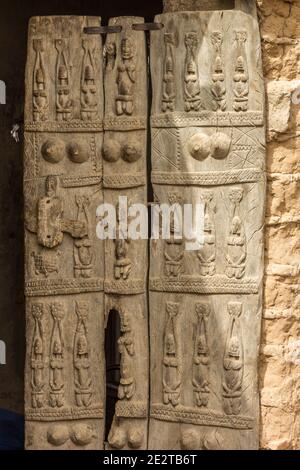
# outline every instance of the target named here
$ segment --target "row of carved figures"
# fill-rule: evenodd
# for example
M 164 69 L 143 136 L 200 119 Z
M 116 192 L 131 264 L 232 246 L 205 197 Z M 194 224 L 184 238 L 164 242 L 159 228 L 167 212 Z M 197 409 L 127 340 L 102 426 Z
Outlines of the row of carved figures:
M 242 389 L 244 368 L 243 345 L 240 324 L 243 306 L 240 302 L 228 302 L 229 323 L 223 361 L 223 372 L 222 391 L 224 412 L 229 415 L 238 415 L 241 410 Z M 167 318 L 164 335 L 163 378 L 162 382 L 163 388 L 163 404 L 175 407 L 180 403 L 182 380 L 182 355 L 178 322 L 179 313 L 179 303 L 167 302 L 166 307 Z M 210 376 L 211 354 L 211 348 L 209 344 L 209 320 L 211 313 L 211 305 L 205 302 L 195 304 L 195 310 L 197 321 L 194 343 L 194 352 L 192 362 L 192 375 L 191 379 L 194 395 L 194 402 L 197 407 L 208 407 L 211 390 Z
M 184 65 L 184 79 L 183 84 L 184 106 L 186 112 L 203 110 L 203 103 L 201 99 L 201 87 L 198 68 L 198 60 L 199 38 L 197 32 L 189 32 L 185 34 L 185 43 L 186 53 Z M 232 79 L 233 85 L 233 110 L 239 112 L 244 112 L 248 110 L 249 92 L 249 78 L 245 44 L 247 40 L 247 35 L 246 31 L 235 31 L 235 55 L 234 70 Z M 212 69 L 211 76 L 211 89 L 212 107 L 214 111 L 226 111 L 228 106 L 227 98 L 225 67 L 223 56 L 223 33 L 219 31 L 214 31 L 211 35 L 211 41 L 213 49 Z M 164 34 L 165 51 L 163 77 L 163 89 L 161 106 L 162 112 L 175 111 L 176 87 L 176 46 L 175 33 L 169 32 Z
M 121 38 L 120 53 L 116 75 L 116 82 L 117 92 L 115 100 L 115 115 L 132 115 L 134 110 L 134 89 L 136 81 L 136 66 L 135 62 L 136 50 L 135 42 L 129 34 Z M 74 99 L 72 95 L 71 62 L 70 57 L 69 44 L 66 39 L 58 39 L 54 42 L 57 53 L 55 76 L 56 101 L 55 101 L 57 121 L 71 121 L 74 116 Z M 97 74 L 95 58 L 96 46 L 92 38 L 82 40 L 82 47 L 84 51 L 81 68 L 80 109 L 82 121 L 98 120 L 98 95 L 96 75 Z M 43 121 L 47 120 L 49 109 L 49 81 L 45 64 L 45 52 L 43 40 L 35 38 L 33 45 L 36 54 L 33 75 L 33 121 Z M 115 68 L 117 48 L 115 42 L 108 42 L 106 46 L 106 71 L 110 72 Z
M 66 350 L 64 336 L 64 319 L 66 315 L 66 308 L 62 303 L 54 302 L 49 305 L 42 303 L 34 303 L 31 310 L 34 321 L 34 327 L 31 351 L 31 374 L 32 408 L 41 408 L 45 406 L 47 385 L 46 366 L 49 361 L 49 406 L 53 408 L 60 408 L 65 405 L 66 361 Z M 91 362 L 88 329 L 90 306 L 89 301 L 75 301 L 75 310 L 77 317 L 77 325 L 74 333 L 73 354 L 74 379 L 76 403 L 77 407 L 87 407 L 91 405 L 93 396 Z M 121 356 L 120 371 L 120 382 L 118 392 L 118 399 L 130 400 L 133 396 L 135 391 L 134 364 L 135 350 L 133 333 L 129 317 L 125 313 L 121 320 L 121 335 L 118 341 L 119 351 Z M 44 317 L 50 311 L 53 320 L 49 351 L 47 350 Z
M 243 196 L 243 188 L 233 188 L 229 195 L 231 206 L 231 218 L 230 231 L 227 237 L 225 255 L 226 262 L 225 275 L 229 278 L 241 279 L 245 273 L 247 250 L 245 232 L 244 227 L 239 212 L 239 206 Z M 202 247 L 197 252 L 199 263 L 199 274 L 202 276 L 212 276 L 216 274 L 216 240 L 214 218 L 213 214 L 215 210 L 213 203 L 213 192 L 207 191 L 202 194 L 202 199 L 204 206 L 204 238 Z M 176 238 L 176 229 L 174 215 L 170 225 L 170 239 L 165 241 L 164 258 L 165 261 L 164 270 L 166 277 L 177 277 L 185 271 L 184 263 L 185 245 L 185 240 Z M 180 194 L 171 194 L 169 198 L 171 204 L 177 203 L 182 204 L 183 202 Z
M 49 361 L 49 406 L 53 408 L 62 408 L 65 404 L 66 365 L 66 350 L 64 336 L 64 319 L 66 315 L 66 308 L 62 303 L 54 302 L 49 305 L 42 303 L 34 303 L 32 306 L 32 314 L 34 321 L 34 328 L 31 352 L 31 370 L 32 408 L 42 408 L 46 402 L 47 383 L 46 372 L 46 365 Z M 77 323 L 74 335 L 73 360 L 75 393 L 76 403 L 77 407 L 87 407 L 91 404 L 93 395 L 92 386 L 92 381 L 91 362 L 87 323 L 90 309 L 89 302 L 83 301 L 77 301 L 75 304 L 75 310 L 77 317 Z M 50 311 L 53 319 L 49 352 L 46 346 L 46 340 L 44 316 Z
M 71 78 L 71 72 L 72 66 L 70 62 L 69 45 L 67 40 L 63 39 L 56 39 L 55 44 L 57 54 L 55 76 L 55 83 L 56 97 L 55 104 L 57 121 L 71 121 L 74 117 L 74 99 L 72 95 L 73 86 Z M 96 75 L 97 73 L 95 59 L 96 46 L 95 41 L 91 38 L 82 39 L 83 56 L 81 68 L 80 103 L 80 116 L 83 121 L 90 121 L 98 119 L 98 96 Z M 33 39 L 33 46 L 35 53 L 35 61 L 33 71 L 33 120 L 36 122 L 48 120 L 50 104 L 49 87 L 50 83 L 49 72 L 45 64 L 46 61 L 44 41 L 41 39 Z

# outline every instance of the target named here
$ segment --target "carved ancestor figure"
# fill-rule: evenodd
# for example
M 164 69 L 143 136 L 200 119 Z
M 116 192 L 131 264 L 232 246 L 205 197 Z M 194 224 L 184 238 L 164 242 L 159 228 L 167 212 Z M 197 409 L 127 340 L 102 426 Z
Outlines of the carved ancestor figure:
M 164 346 L 163 369 L 163 402 L 166 406 L 169 402 L 172 406 L 177 406 L 180 400 L 181 374 L 181 366 L 176 321 L 179 311 L 179 304 L 170 302 L 167 302 L 166 307 L 167 318 L 164 336 Z
M 162 111 L 166 112 L 167 110 L 174 111 L 176 93 L 175 88 L 175 59 L 174 52 L 175 38 L 173 33 L 164 33 L 165 50 L 164 67 L 163 83 L 162 106 Z
M 90 241 L 89 232 L 84 238 L 78 239 L 74 241 L 74 255 L 75 265 L 74 269 L 76 278 L 89 278 L 92 276 L 92 272 L 94 259 L 94 253 L 91 240 Z M 88 212 L 90 201 L 87 196 L 80 196 L 76 195 L 76 202 L 78 209 L 77 221 L 83 223 L 87 228 L 88 233 L 89 231 L 89 216 Z
M 34 330 L 32 342 L 31 355 L 31 368 L 32 372 L 31 377 L 32 399 L 32 408 L 40 408 L 44 406 L 45 400 L 45 378 L 44 374 L 45 362 L 45 355 L 44 332 L 42 320 L 44 313 L 44 304 L 40 303 L 32 304 L 32 315 L 34 319 Z
M 248 71 L 245 48 L 245 43 L 247 39 L 247 33 L 244 31 L 236 31 L 237 55 L 235 66 L 235 72 L 233 77 L 234 85 L 233 91 L 234 93 L 234 102 L 233 107 L 235 111 L 240 111 L 244 112 L 248 110 L 249 90 L 249 78 Z
M 95 45 L 93 40 L 84 39 L 82 45 L 83 43 L 84 54 L 82 66 L 81 91 L 81 116 L 83 121 L 93 120 L 97 118 L 98 114 L 98 108 L 97 94 L 95 74 L 96 74 L 94 57 L 95 51 Z
M 64 368 L 65 364 L 64 351 L 64 345 L 62 321 L 65 315 L 64 306 L 60 303 L 51 303 L 51 314 L 53 318 L 53 324 L 50 348 L 50 407 L 62 407 L 64 404 Z
M 89 302 L 83 301 L 77 301 L 76 304 L 75 309 L 77 317 L 77 323 L 74 341 L 74 347 L 73 351 L 74 357 L 75 381 L 75 393 L 77 406 L 82 407 L 86 407 L 90 406 L 92 399 L 92 387 L 91 366 L 88 336 L 87 322 L 89 314 Z
M 133 93 L 134 85 L 136 81 L 136 67 L 134 61 L 135 50 L 134 43 L 132 37 L 128 36 L 123 37 L 121 41 L 121 61 L 118 67 L 117 80 L 118 94 L 116 100 L 116 109 L 117 115 L 132 115 L 134 107 L 133 102 Z
M 130 238 L 122 232 L 122 228 L 120 222 L 119 206 L 117 204 L 117 222 L 115 244 L 115 254 L 114 275 L 116 280 L 121 279 L 125 280 L 129 277 L 132 267 L 132 262 L 128 255 L 129 246 L 131 242 Z
M 223 392 L 224 410 L 226 414 L 233 415 L 239 414 L 241 410 L 241 402 L 244 366 L 243 348 L 242 339 L 240 328 L 240 317 L 242 313 L 242 304 L 238 302 L 230 302 L 228 305 L 228 312 L 230 316 L 230 320 L 227 337 L 223 365 L 224 369 Z
M 212 203 L 213 197 L 213 193 L 209 191 L 203 193 L 202 198 L 205 207 L 204 208 L 205 215 L 204 218 L 204 234 L 203 247 L 199 249 L 197 254 L 200 262 L 200 275 L 205 276 L 213 276 L 216 271 L 216 250 L 215 227 L 213 213 Z
M 57 57 L 56 72 L 56 101 L 57 121 L 69 121 L 72 116 L 73 101 L 70 96 L 71 95 L 70 80 L 70 74 L 68 65 L 67 54 L 67 46 L 66 41 L 60 39 L 55 41 L 55 45 L 58 53 Z
M 199 78 L 198 74 L 197 59 L 198 37 L 196 32 L 191 32 L 185 35 L 186 56 L 185 61 L 184 89 L 185 111 L 189 112 L 192 110 L 197 111 L 201 108 L 200 89 Z
M 48 248 L 53 248 L 61 244 L 63 240 L 63 232 L 69 233 L 73 238 L 81 238 L 87 236 L 87 228 L 86 223 L 64 219 L 63 216 L 63 204 L 61 198 L 57 196 L 57 177 L 51 175 L 46 178 L 46 195 L 38 201 L 37 235 L 39 244 Z
M 120 373 L 120 384 L 118 390 L 118 397 L 120 400 L 127 399 L 131 399 L 135 391 L 134 365 L 133 360 L 135 353 L 133 332 L 131 327 L 130 320 L 127 314 L 123 314 L 122 318 L 121 329 L 122 334 L 118 341 L 120 356 L 121 354 Z
M 107 42 L 106 45 L 106 69 L 109 70 L 113 70 L 115 65 L 116 57 L 116 46 L 115 42 Z
M 210 367 L 210 356 L 208 344 L 208 320 L 210 313 L 210 305 L 205 302 L 196 304 L 197 324 L 194 348 L 193 369 L 193 378 L 192 382 L 194 387 L 195 401 L 198 407 L 202 406 L 206 407 L 208 404 L 210 389 L 209 387 L 210 383 L 209 379 Z
M 49 103 L 48 98 L 46 83 L 46 73 L 44 65 L 43 55 L 44 49 L 43 41 L 39 39 L 35 39 L 33 42 L 33 47 L 36 53 L 36 58 L 33 73 L 33 121 L 44 121 L 46 120 Z
M 225 111 L 227 106 L 226 99 L 226 94 L 225 75 L 224 66 L 222 58 L 222 50 L 223 36 L 221 32 L 217 31 L 212 33 L 211 40 L 215 51 L 215 55 L 213 63 L 212 84 L 211 90 L 213 98 L 213 111 Z
M 231 191 L 230 198 L 233 208 L 233 212 L 229 236 L 227 238 L 227 246 L 226 259 L 227 265 L 225 273 L 229 278 L 241 279 L 245 273 L 247 251 L 246 246 L 246 240 L 244 227 L 238 212 L 239 205 L 243 197 L 243 188 L 236 188 Z
M 175 219 L 178 215 L 176 211 L 176 207 L 178 210 L 182 204 L 182 199 L 180 194 L 174 193 L 169 195 L 169 202 L 175 209 L 174 211 L 171 211 L 170 230 L 170 236 L 165 242 L 164 254 L 165 262 L 165 273 L 167 277 L 177 277 L 184 272 L 184 241 L 182 236 L 178 237 L 178 229 L 176 226 L 176 219 Z

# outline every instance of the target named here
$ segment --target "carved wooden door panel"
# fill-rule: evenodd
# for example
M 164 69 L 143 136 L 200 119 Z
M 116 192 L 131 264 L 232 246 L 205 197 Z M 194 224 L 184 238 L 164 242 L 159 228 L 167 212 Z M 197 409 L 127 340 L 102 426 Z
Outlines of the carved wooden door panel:
M 184 242 L 176 240 L 173 233 L 168 241 L 152 241 L 150 264 L 150 373 L 151 377 L 149 449 L 253 449 L 258 447 L 259 404 L 257 382 L 257 366 L 262 304 L 264 199 L 265 195 L 264 164 L 265 157 L 264 134 L 264 92 L 261 68 L 259 30 L 254 2 L 236 1 L 236 10 L 209 12 L 182 12 L 159 15 L 155 21 L 165 24 L 163 30 L 151 32 L 151 67 L 153 84 L 152 125 L 152 180 L 156 202 L 187 204 L 202 201 L 205 209 L 203 246 L 196 251 L 186 251 Z
M 110 19 L 109 27 L 122 26 L 122 31 L 107 35 L 105 47 L 106 56 L 105 77 L 105 106 L 103 160 L 104 173 L 103 178 L 105 202 L 117 207 L 120 214 L 136 204 L 147 205 L 147 65 L 145 35 L 143 31 L 134 31 L 132 25 L 144 23 L 143 17 L 119 17 Z M 120 381 L 114 419 L 108 438 L 108 449 L 136 449 L 147 448 L 149 370 L 148 317 L 147 289 L 148 257 L 147 240 L 135 240 L 130 236 L 129 227 L 125 227 L 117 213 L 117 236 L 115 240 L 106 239 L 105 248 L 105 315 L 106 321 L 111 311 L 117 311 L 121 320 L 121 336 L 119 340 L 121 359 Z M 138 214 L 129 212 L 129 222 Z
M 103 200 L 101 185 L 102 177 L 101 153 L 103 133 L 102 47 L 100 37 L 83 35 L 84 26 L 99 26 L 100 18 L 72 17 L 38 17 L 30 20 L 26 80 L 24 179 L 25 213 L 25 249 L 27 338 L 25 407 L 26 413 L 26 448 L 31 449 L 102 449 L 104 431 L 103 410 L 105 394 L 104 365 L 104 243 L 96 237 L 96 209 Z
M 127 197 L 127 205 L 147 203 L 146 151 L 147 147 L 147 68 L 145 32 L 133 30 L 132 25 L 145 22 L 142 18 L 128 17 L 110 19 L 110 25 L 121 27 L 121 32 L 108 35 L 105 50 L 105 99 L 103 92 L 103 55 L 98 18 L 70 17 L 42 17 L 31 20 L 29 29 L 28 60 L 26 76 L 25 153 L 24 169 L 27 323 L 26 386 L 26 448 L 31 449 L 101 449 L 104 445 L 104 415 L 106 399 L 104 336 L 110 311 L 120 316 L 121 332 L 118 342 L 120 357 L 120 380 L 114 419 L 108 437 L 108 449 L 147 448 L 149 370 L 147 294 L 147 240 L 126 239 L 118 217 L 116 239 L 103 241 L 98 237 L 97 227 L 99 206 L 103 202 L 119 209 L 119 196 Z M 94 34 L 84 34 L 84 27 L 94 28 Z

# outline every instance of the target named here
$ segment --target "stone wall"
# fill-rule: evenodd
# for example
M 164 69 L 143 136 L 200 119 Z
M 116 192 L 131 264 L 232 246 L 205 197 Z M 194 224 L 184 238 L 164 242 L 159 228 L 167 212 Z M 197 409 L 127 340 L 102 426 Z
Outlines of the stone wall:
M 268 123 L 267 124 L 267 169 L 268 187 L 266 212 L 265 251 L 266 274 L 265 279 L 265 300 L 260 358 L 261 415 L 261 447 L 265 449 L 300 449 L 300 258 L 300 233 L 299 229 L 300 217 L 300 157 L 300 106 L 292 102 L 293 93 L 300 85 L 300 0 L 262 0 L 258 2 L 262 38 L 264 74 L 266 81 Z

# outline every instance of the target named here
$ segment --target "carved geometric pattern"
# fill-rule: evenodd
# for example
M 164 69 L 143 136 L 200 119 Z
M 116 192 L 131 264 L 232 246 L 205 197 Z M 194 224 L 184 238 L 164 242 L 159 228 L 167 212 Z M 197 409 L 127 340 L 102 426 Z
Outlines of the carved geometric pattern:
M 65 408 L 61 410 L 49 409 L 47 410 L 27 409 L 25 413 L 27 421 L 59 421 L 68 420 L 91 419 L 102 419 L 104 415 L 102 405 L 94 405 L 87 409 L 71 408 Z
M 107 116 L 104 121 L 104 131 L 122 131 L 141 130 L 145 130 L 147 127 L 147 119 L 142 117 L 137 117 L 125 118 L 121 117 Z
M 261 170 L 254 168 L 248 168 L 246 169 L 210 172 L 194 173 L 184 173 L 152 172 L 152 176 L 151 179 L 153 184 L 179 185 L 212 186 L 223 185 L 227 185 L 239 183 L 245 183 L 256 182 L 262 179 L 263 177 Z
M 187 424 L 193 424 L 205 426 L 214 426 L 235 429 L 252 429 L 254 420 L 250 417 L 244 416 L 227 415 L 221 414 L 211 410 L 200 410 L 183 406 L 173 409 L 167 408 L 166 406 L 158 404 L 152 404 L 150 412 L 150 416 L 155 419 L 163 421 L 184 423 Z
M 103 125 L 102 121 L 95 121 L 91 122 L 87 121 L 74 121 L 61 123 L 57 122 L 51 122 L 25 122 L 24 127 L 25 132 L 36 132 L 59 133 L 80 133 L 103 132 Z
M 96 176 L 97 175 L 93 175 L 89 176 L 85 176 L 75 177 L 70 176 L 66 177 L 61 177 L 60 179 L 60 183 L 63 188 L 74 188 L 78 187 L 97 186 L 95 185 L 100 186 L 102 181 L 102 175 Z
M 146 286 L 144 281 L 132 279 L 133 280 L 121 281 L 122 280 L 114 281 L 105 281 L 104 287 L 105 293 L 110 294 L 131 295 L 142 294 L 146 292 Z
M 254 294 L 258 292 L 258 283 L 255 279 L 247 278 L 240 280 L 229 279 L 223 275 L 218 275 L 208 278 L 198 278 L 190 276 L 182 275 L 180 279 L 176 280 L 172 280 L 167 278 L 154 278 L 150 279 L 150 290 L 160 292 L 178 292 L 183 293 L 206 294 L 248 294 L 252 293 Z
M 119 418 L 146 418 L 148 412 L 147 407 L 147 403 L 143 402 L 132 402 L 126 403 L 122 401 L 118 401 L 116 405 L 116 416 Z
M 50 295 L 51 296 L 66 294 L 86 293 L 91 292 L 100 292 L 104 290 L 104 283 L 103 279 L 97 278 L 93 278 L 89 279 L 56 279 L 34 280 L 29 281 L 25 283 L 25 295 L 29 297 L 46 296 Z
M 190 113 L 188 114 L 180 112 L 175 112 L 170 114 L 154 115 L 151 118 L 151 124 L 153 128 L 169 128 L 200 127 L 237 127 L 239 126 L 244 127 L 263 126 L 264 122 L 264 115 L 260 112 L 251 111 L 241 114 L 234 112 L 215 113 L 210 111 L 201 111 L 197 113 Z
M 105 175 L 103 178 L 103 187 L 109 189 L 122 189 L 133 188 L 147 185 L 146 184 L 146 177 L 142 174 L 138 175 L 130 174 L 114 174 L 112 175 Z

